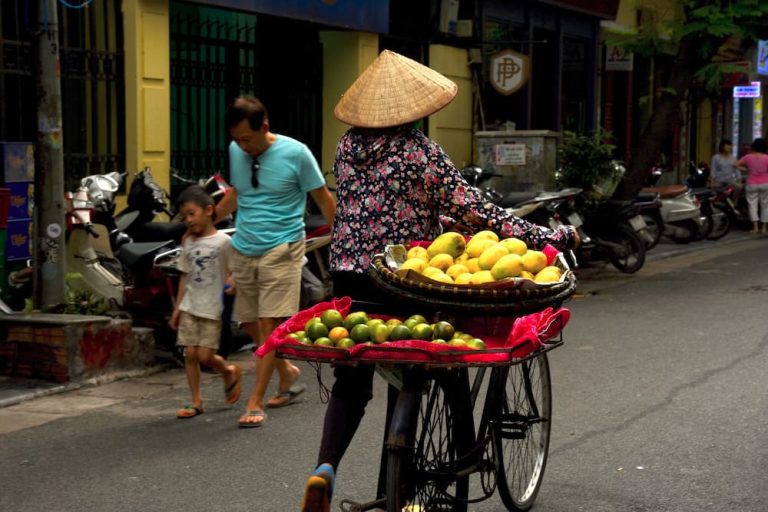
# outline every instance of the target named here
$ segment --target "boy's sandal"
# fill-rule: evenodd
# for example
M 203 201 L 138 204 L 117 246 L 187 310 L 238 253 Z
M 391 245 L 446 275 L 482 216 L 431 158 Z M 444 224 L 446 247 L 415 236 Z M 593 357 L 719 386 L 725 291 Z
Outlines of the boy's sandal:
M 302 384 L 294 385 L 289 389 L 285 391 L 281 391 L 277 393 L 270 399 L 266 405 L 269 408 L 278 408 L 288 406 L 295 402 L 296 398 L 306 390 L 306 386 Z
M 241 394 L 242 386 L 242 373 L 240 367 L 235 365 L 235 378 L 228 385 L 225 380 L 225 387 L 226 403 L 233 404 L 237 402 Z
M 187 406 L 178 410 L 176 415 L 178 419 L 186 419 L 195 417 L 204 413 L 203 407 L 193 406 Z
M 260 409 L 253 409 L 251 410 L 247 410 L 240 418 L 238 422 L 239 427 L 244 428 L 252 428 L 261 427 L 267 417 L 264 411 Z M 252 419 L 259 419 L 259 421 L 248 421 Z

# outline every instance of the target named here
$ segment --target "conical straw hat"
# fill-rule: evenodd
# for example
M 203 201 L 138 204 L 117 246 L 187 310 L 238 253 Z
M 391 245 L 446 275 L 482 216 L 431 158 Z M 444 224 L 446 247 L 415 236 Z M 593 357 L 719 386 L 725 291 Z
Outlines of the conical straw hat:
M 334 109 L 335 116 L 341 121 L 356 127 L 373 128 L 393 127 L 415 121 L 440 110 L 453 100 L 458 91 L 457 85 L 441 74 L 413 60 L 388 50 L 384 50 L 344 93 Z

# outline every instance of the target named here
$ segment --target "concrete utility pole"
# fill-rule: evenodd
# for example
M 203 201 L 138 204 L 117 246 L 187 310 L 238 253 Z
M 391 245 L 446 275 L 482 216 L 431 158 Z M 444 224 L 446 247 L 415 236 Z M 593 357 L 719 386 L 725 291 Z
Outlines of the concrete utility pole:
M 61 93 L 57 6 L 56 0 L 39 0 L 38 22 L 37 110 L 38 128 L 36 150 L 37 154 L 36 179 L 35 231 L 33 240 L 35 268 L 34 291 L 35 308 L 41 308 L 63 302 L 65 292 L 65 220 Z

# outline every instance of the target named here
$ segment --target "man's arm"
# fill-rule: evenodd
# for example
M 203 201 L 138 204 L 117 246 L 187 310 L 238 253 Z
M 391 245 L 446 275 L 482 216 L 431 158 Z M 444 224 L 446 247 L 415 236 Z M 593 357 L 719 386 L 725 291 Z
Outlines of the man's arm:
M 237 208 L 237 190 L 233 187 L 231 187 L 217 205 L 215 206 L 214 213 L 214 219 L 219 220 L 234 212 Z
M 336 207 L 336 201 L 326 186 L 321 187 L 310 191 L 311 196 L 320 209 L 328 225 L 332 226 L 335 215 Z

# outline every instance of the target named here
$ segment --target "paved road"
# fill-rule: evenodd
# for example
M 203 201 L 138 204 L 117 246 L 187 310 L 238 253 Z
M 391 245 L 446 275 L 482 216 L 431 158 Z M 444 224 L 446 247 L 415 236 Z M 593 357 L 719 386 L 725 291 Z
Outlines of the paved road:
M 555 409 L 551 452 L 543 487 L 534 510 L 538 512 L 603 511 L 762 511 L 768 501 L 764 472 L 768 455 L 768 315 L 768 275 L 765 271 L 768 238 L 723 245 L 714 244 L 705 251 L 652 261 L 633 277 L 610 272 L 585 278 L 581 296 L 568 303 L 573 315 L 563 347 L 551 353 Z M 175 510 L 296 511 L 307 472 L 313 467 L 324 407 L 314 385 L 300 404 L 272 412 L 264 428 L 245 430 L 234 426 L 244 400 L 234 408 L 223 403 L 220 381 L 208 376 L 205 387 L 207 414 L 193 420 L 177 421 L 172 413 L 188 399 L 181 372 L 174 371 L 34 400 L 0 410 L 0 511 L 134 511 Z M 354 499 L 368 499 L 374 491 L 384 403 L 382 383 L 377 383 L 375 398 L 341 468 L 337 494 Z M 473 507 L 477 511 L 503 510 L 498 498 Z M 304 365 L 305 383 L 314 384 L 314 370 Z

